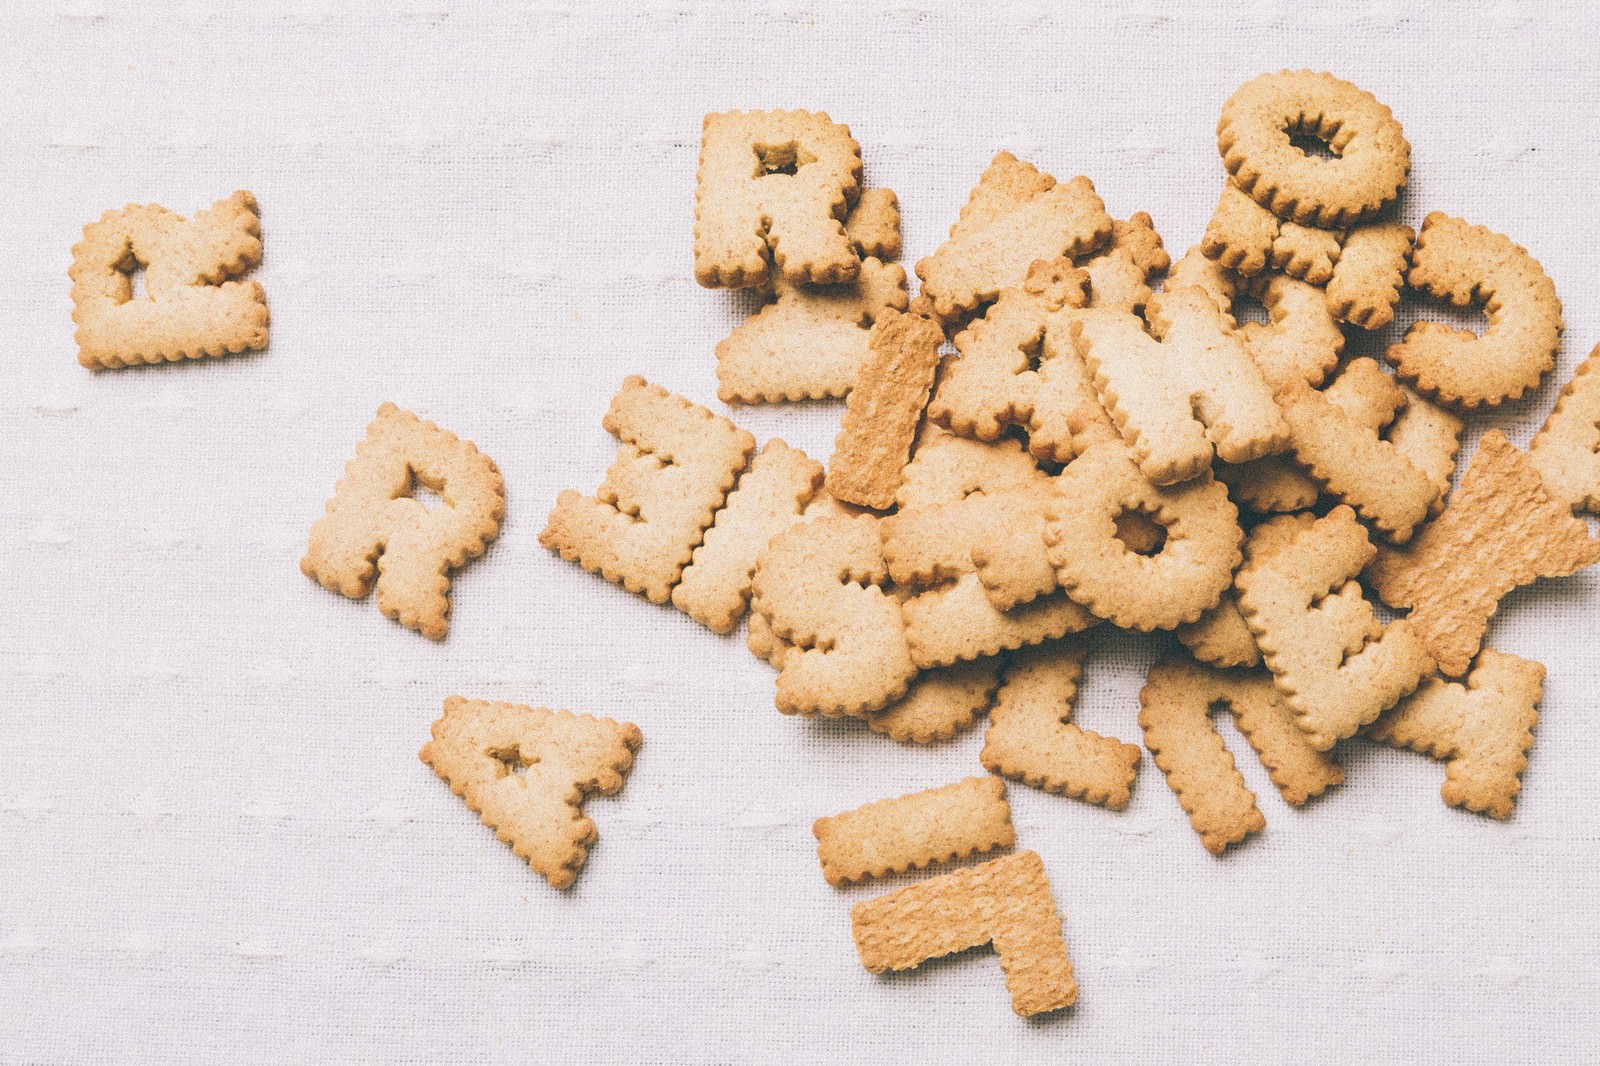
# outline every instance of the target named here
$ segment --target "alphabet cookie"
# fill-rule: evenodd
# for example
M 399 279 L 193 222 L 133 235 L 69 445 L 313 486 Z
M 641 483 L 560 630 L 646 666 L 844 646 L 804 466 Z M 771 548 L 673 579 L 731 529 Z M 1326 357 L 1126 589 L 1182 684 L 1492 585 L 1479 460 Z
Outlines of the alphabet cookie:
M 1260 664 L 1260 653 L 1253 635 L 1238 608 L 1235 590 L 1229 589 L 1215 607 L 1203 614 L 1198 621 L 1177 627 L 1173 633 L 1198 662 L 1214 667 L 1253 667 Z M 1273 516 L 1249 529 L 1243 545 L 1244 566 L 1262 559 L 1292 542 L 1295 535 L 1311 527 L 1317 518 L 1309 512 Z
M 1409 226 L 1396 222 L 1374 222 L 1351 229 L 1345 236 L 1339 257 L 1327 282 L 1326 301 L 1335 319 L 1372 331 L 1391 324 L 1411 258 L 1416 234 Z
M 1376 552 L 1351 508 L 1341 505 L 1280 548 L 1242 568 L 1235 580 L 1239 606 L 1266 663 L 1312 747 L 1322 752 L 1357 731 L 1410 692 L 1434 666 L 1424 636 L 1408 618 L 1380 625 L 1355 579 Z
M 833 122 L 826 113 L 799 111 L 735 111 L 705 116 L 697 184 L 694 238 L 695 277 L 703 287 L 768 287 L 775 273 L 790 281 L 826 284 L 852 281 L 859 275 L 860 261 L 842 222 L 860 194 L 862 167 L 859 145 L 845 125 Z
M 1538 471 L 1550 496 L 1571 506 L 1574 511 L 1600 512 L 1600 345 L 1579 365 L 1559 396 L 1553 410 L 1530 444 L 1526 458 Z
M 818 818 L 813 827 L 825 880 L 835 886 L 919 869 L 1014 845 L 1015 836 L 1003 781 L 992 777 L 972 777 L 956 783 L 874 803 L 831 817 Z
M 1206 257 L 1245 277 L 1254 276 L 1269 268 L 1317 286 L 1327 284 L 1339 257 L 1344 234 L 1338 231 L 1305 226 L 1279 218 L 1243 192 L 1232 179 L 1224 183 L 1220 199 L 1206 228 L 1200 247 Z
M 1446 804 L 1503 819 L 1510 818 L 1531 747 L 1546 670 L 1541 664 L 1484 647 L 1463 683 L 1449 682 L 1434 676 L 1366 731 L 1373 739 L 1446 760 L 1446 778 L 1440 792 Z
M 1077 988 L 1061 931 L 1062 925 L 1040 857 L 1035 852 L 1027 851 L 928 879 L 856 905 L 852 911 L 853 934 L 863 966 L 871 973 L 914 968 L 929 959 L 992 943 L 1004 972 L 1015 1012 L 1023 1018 L 1075 1004 Z
M 505 510 L 503 481 L 496 464 L 469 442 L 387 402 L 381 406 L 312 531 L 301 571 L 327 588 L 353 599 L 363 598 L 376 584 L 378 605 L 382 613 L 434 640 L 443 639 L 448 629 L 450 571 L 479 556 L 498 535 Z M 410 495 L 419 484 L 443 497 L 442 505 L 429 509 Z
M 929 319 L 888 309 L 870 331 L 868 357 L 861 367 L 858 383 L 850 394 L 827 474 L 827 490 L 838 500 L 880 510 L 892 508 L 939 362 L 939 347 L 944 341 L 943 331 Z
M 780 655 L 775 703 L 782 713 L 863 716 L 901 699 L 916 674 L 898 604 L 879 587 L 888 580 L 875 517 L 824 517 L 801 523 L 774 537 L 759 557 L 753 584 L 753 608 L 762 614 L 773 636 L 791 646 Z
M 1426 320 L 1413 323 L 1402 342 L 1390 346 L 1386 356 L 1400 378 L 1442 404 L 1470 411 L 1519 398 L 1553 368 L 1562 328 L 1562 310 L 1552 282 L 1526 249 L 1500 234 L 1435 211 L 1428 215 L 1416 243 L 1408 284 L 1458 307 L 1481 305 L 1489 323 L 1482 335 Z
M 221 356 L 266 348 L 269 318 L 264 290 L 258 282 L 237 280 L 262 261 L 262 242 L 257 203 L 253 194 L 242 190 L 187 219 L 156 205 L 127 205 L 84 227 L 83 240 L 74 247 L 70 272 L 80 364 L 94 370 Z M 143 267 L 146 296 L 136 299 L 131 274 Z
M 1304 225 L 1336 229 L 1371 219 L 1396 198 L 1408 177 L 1411 148 L 1392 112 L 1367 91 L 1327 73 L 1300 70 L 1259 75 L 1239 88 L 1224 105 L 1217 129 L 1218 146 L 1225 166 L 1241 190 L 1279 217 Z M 1291 139 L 1296 136 L 1310 136 L 1325 141 L 1334 158 L 1324 159 L 1306 154 Z
M 1583 521 L 1573 516 L 1569 504 L 1552 499 L 1532 462 L 1495 429 L 1483 436 L 1458 489 L 1441 515 L 1422 528 L 1409 548 L 1381 553 L 1366 575 L 1382 602 L 1397 609 L 1411 608 L 1405 621 L 1414 629 L 1445 675 L 1457 678 L 1467 671 L 1500 600 L 1517 587 L 1542 577 L 1561 577 L 1600 560 L 1600 539 L 1591 538 Z
M 539 538 L 541 545 L 655 603 L 665 603 L 755 447 L 754 437 L 720 416 L 633 375 L 624 381 L 601 424 L 620 441 L 618 455 L 594 498 L 569 489 L 562 492 Z
M 822 486 L 823 466 L 779 439 L 772 439 L 763 448 L 729 494 L 671 594 L 673 604 L 715 632 L 729 633 L 746 611 L 756 560 L 772 538 L 798 520 Z
M 1224 488 L 1209 475 L 1163 488 L 1146 479 L 1121 445 L 1109 443 L 1091 447 L 1058 477 L 1055 494 L 1047 505 L 1044 538 L 1060 585 L 1073 600 L 1120 627 L 1142 630 L 1165 629 L 1198 619 L 1202 613 L 1216 605 L 1240 561 L 1243 535 L 1237 524 L 1237 513 Z M 1161 549 L 1149 557 L 1137 555 L 1117 536 L 1115 517 L 1128 510 L 1144 513 L 1165 529 L 1166 537 Z
M 1079 257 L 1099 247 L 1112 237 L 1113 223 L 1091 181 L 1083 176 L 1061 184 L 1006 151 L 997 154 L 971 195 L 947 241 L 933 255 L 917 263 L 916 272 L 938 318 L 948 322 L 972 311 L 1022 280 L 1033 261 Z
M 1214 454 L 1227 462 L 1244 462 L 1283 450 L 1289 434 L 1259 369 L 1212 298 L 1198 287 L 1187 286 L 1151 297 L 1144 320 L 1132 312 L 1090 308 L 1079 313 L 1071 322 L 1077 347 L 1092 375 L 1101 401 L 1145 476 L 1160 486 L 1192 479 L 1210 468 Z
M 420 757 L 506 843 L 555 889 L 570 887 L 598 836 L 594 822 L 579 811 L 583 799 L 590 794 L 610 795 L 620 791 L 643 740 L 638 726 L 583 714 L 451 696 L 445 701 L 443 715 L 432 726 L 432 740 L 421 748 Z
M 1070 721 L 1082 673 L 1085 649 L 1076 641 L 1058 641 L 1011 653 L 992 714 L 979 760 L 986 769 L 1034 787 L 1119 811 L 1127 807 L 1140 756 L 1139 747 L 1078 727 Z

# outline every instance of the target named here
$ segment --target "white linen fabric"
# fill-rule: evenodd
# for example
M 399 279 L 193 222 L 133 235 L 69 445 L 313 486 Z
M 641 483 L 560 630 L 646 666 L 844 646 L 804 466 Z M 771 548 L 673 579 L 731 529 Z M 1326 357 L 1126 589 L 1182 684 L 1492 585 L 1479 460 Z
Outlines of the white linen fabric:
M 1594 572 L 1513 594 L 1490 629 L 1491 644 L 1549 665 L 1537 742 L 1515 816 L 1505 825 L 1443 806 L 1439 763 L 1357 741 L 1343 746 L 1348 782 L 1304 811 L 1287 808 L 1230 722 L 1218 723 L 1269 822 L 1264 834 L 1221 860 L 1206 854 L 1148 755 L 1124 814 L 1012 786 L 1019 844 L 1044 856 L 1082 991 L 1076 1009 L 1025 1023 L 1012 1014 L 998 963 L 986 948 L 891 978 L 866 974 L 851 943 L 849 908 L 887 886 L 828 887 L 809 830 L 814 817 L 980 772 L 981 729 L 929 748 L 772 710 L 772 671 L 743 647 L 562 562 L 535 541 L 559 489 L 596 487 L 615 451 L 599 420 L 621 379 L 635 372 L 716 410 L 713 345 L 757 305 L 751 296 L 699 289 L 691 268 L 694 180 L 702 114 L 741 106 L 827 109 L 862 142 L 868 182 L 900 194 L 909 266 L 936 247 L 991 155 L 1006 148 L 1062 178 L 1091 175 L 1114 215 L 1149 210 L 1174 256 L 1199 239 L 1223 177 L 1212 134 L 1221 102 L 1247 77 L 1284 66 L 1335 70 L 1393 106 L 1415 148 L 1407 221 L 1439 208 L 1512 235 L 1543 262 L 1567 304 L 1560 369 L 1528 399 L 1470 422 L 1526 441 L 1600 330 L 1600 223 L 1593 212 L 1596 13 L 1580 2 L 1137 3 L 1133 5 L 720 3 L 453 5 L 444 3 L 13 3 L 0 36 L 0 337 L 0 551 L 6 557 L 0 652 L 0 1054 L 4 1062 L 660 1062 L 1595 1061 L 1600 990 L 1594 696 L 1600 677 Z M 451 634 L 436 645 L 299 574 L 307 532 L 380 402 L 393 401 L 477 443 L 505 471 L 505 534 L 454 583 Z M 241 187 L 261 203 L 272 347 L 260 355 L 96 375 L 76 365 L 66 270 L 82 225 L 129 201 L 190 213 Z M 646 741 L 623 793 L 587 803 L 602 836 L 572 891 L 556 893 L 511 854 L 415 756 L 451 693 L 587 711 L 637 722 Z M 1137 693 L 1158 638 L 1096 634 L 1077 721 L 1136 742 Z M 819 403 L 729 411 L 742 426 L 828 457 L 842 405 Z M 1407 302 L 1399 325 L 1351 349 L 1375 355 L 1427 306 Z

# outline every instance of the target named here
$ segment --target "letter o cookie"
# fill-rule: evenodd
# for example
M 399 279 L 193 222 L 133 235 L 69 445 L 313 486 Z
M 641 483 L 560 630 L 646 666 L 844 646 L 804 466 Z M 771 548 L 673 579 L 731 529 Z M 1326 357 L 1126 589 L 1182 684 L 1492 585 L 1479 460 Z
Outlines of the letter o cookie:
M 1215 481 L 1208 470 L 1202 477 L 1171 486 L 1158 486 L 1143 476 L 1122 445 L 1109 443 L 1092 446 L 1058 477 L 1055 494 L 1046 509 L 1045 541 L 1060 584 L 1074 601 L 1119 627 L 1145 631 L 1171 628 L 1194 621 L 1219 602 L 1240 562 L 1243 536 L 1225 486 Z M 1145 513 L 1166 530 L 1166 541 L 1154 555 L 1137 555 L 1118 537 L 1116 519 L 1127 510 Z
M 1217 129 L 1218 144 L 1225 166 L 1241 189 L 1281 218 L 1305 225 L 1336 229 L 1371 219 L 1397 196 L 1408 180 L 1410 146 L 1390 109 L 1365 90 L 1325 72 L 1288 70 L 1256 77 L 1240 87 L 1224 105 Z M 1325 140 L 1335 159 L 1307 156 L 1290 138 L 1303 133 Z

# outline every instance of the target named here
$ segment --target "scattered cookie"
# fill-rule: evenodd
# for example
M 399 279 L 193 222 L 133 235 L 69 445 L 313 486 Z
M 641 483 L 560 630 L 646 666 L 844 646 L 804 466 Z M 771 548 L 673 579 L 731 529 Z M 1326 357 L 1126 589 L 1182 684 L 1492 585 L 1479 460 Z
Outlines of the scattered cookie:
M 863 170 L 859 146 L 846 125 L 833 122 L 826 113 L 799 111 L 735 111 L 705 116 L 696 193 L 694 253 L 696 279 L 703 287 L 769 287 L 775 273 L 793 282 L 828 284 L 853 281 L 861 263 L 842 221 L 859 195 Z
M 1209 666 L 1223 668 L 1256 666 L 1260 664 L 1260 653 L 1254 637 L 1238 608 L 1235 590 L 1229 589 L 1215 607 L 1203 614 L 1198 621 L 1177 627 L 1173 633 L 1198 661 Z M 1243 547 L 1244 566 L 1264 558 L 1292 542 L 1294 535 L 1311 527 L 1315 521 L 1315 514 L 1302 513 L 1278 515 L 1256 524 L 1246 535 Z
M 1225 183 L 1217 206 L 1205 230 L 1200 247 L 1206 257 L 1243 276 L 1254 276 L 1270 268 L 1318 287 L 1327 283 L 1339 258 L 1344 234 L 1340 231 L 1314 228 L 1281 219 L 1245 194 L 1232 179 Z
M 1327 282 L 1326 300 L 1333 317 L 1370 331 L 1381 329 L 1392 322 L 1410 262 L 1416 233 L 1409 226 L 1396 222 L 1375 222 L 1352 229 L 1345 237 L 1339 258 Z
M 929 319 L 886 309 L 871 330 L 867 360 L 862 363 L 858 382 L 849 397 L 827 474 L 826 487 L 839 500 L 879 510 L 892 508 L 939 362 L 939 348 L 945 338 L 940 328 Z
M 912 660 L 898 602 L 879 588 L 888 577 L 880 546 L 876 517 L 822 517 L 793 526 L 772 539 L 759 557 L 753 584 L 753 603 L 776 638 L 792 646 L 781 654 L 775 703 L 782 713 L 862 716 L 885 707 L 904 696 L 918 669 Z
M 1259 75 L 1239 88 L 1224 105 L 1217 129 L 1218 146 L 1225 166 L 1241 190 L 1279 217 L 1304 225 L 1338 229 L 1371 219 L 1396 198 L 1408 179 L 1410 146 L 1392 112 L 1367 91 L 1327 73 L 1300 70 Z M 1306 154 L 1291 139 L 1298 135 L 1324 140 L 1333 158 L 1325 159 Z
M 1415 247 L 1407 284 L 1458 307 L 1481 306 L 1489 324 L 1482 334 L 1427 320 L 1413 323 L 1402 342 L 1389 346 L 1387 357 L 1398 377 L 1444 405 L 1471 411 L 1521 397 L 1553 368 L 1562 328 L 1562 307 L 1552 282 L 1526 249 L 1500 234 L 1435 211 L 1426 217 Z
M 1061 184 L 1006 151 L 997 154 L 971 195 L 947 241 L 933 255 L 917 263 L 916 272 L 938 318 L 948 322 L 972 311 L 1022 281 L 1031 263 L 1060 257 L 1075 258 L 1094 250 L 1112 237 L 1113 223 L 1091 181 L 1083 176 Z
M 885 262 L 899 258 L 902 251 L 901 219 L 898 198 L 892 189 L 879 187 L 863 190 L 844 222 L 846 234 L 858 254 L 864 258 L 871 257 Z
M 1127 807 L 1140 756 L 1139 747 L 1075 726 L 1071 721 L 1086 652 L 1076 641 L 1057 641 L 1011 654 L 985 736 L 980 762 L 986 769 L 1034 787 L 1119 811 Z
M 1446 804 L 1503 819 L 1510 818 L 1531 747 L 1546 672 L 1542 664 L 1484 647 L 1464 683 L 1449 682 L 1437 677 L 1428 678 L 1410 698 L 1406 699 L 1366 730 L 1371 738 L 1448 761 L 1441 793 Z
M 798 520 L 822 486 L 823 466 L 778 438 L 765 444 L 729 494 L 671 594 L 672 604 L 717 633 L 729 633 L 746 611 L 757 557 L 771 539 Z
M 562 492 L 539 538 L 541 545 L 655 603 L 665 603 L 755 447 L 754 438 L 727 420 L 635 375 L 626 379 L 601 424 L 620 441 L 618 456 L 594 498 L 569 489 Z
M 1294 536 L 1290 543 L 1244 566 L 1235 579 L 1239 608 L 1257 641 L 1263 657 L 1313 748 L 1320 751 L 1349 736 L 1413 690 L 1433 666 L 1423 634 L 1407 618 L 1382 626 L 1355 579 L 1376 552 L 1351 507 L 1342 505 Z
M 974 725 L 979 717 L 989 708 L 999 684 L 999 662 L 993 658 L 987 658 L 919 672 L 902 699 L 866 717 L 867 728 L 903 743 L 929 744 L 948 740 Z
M 1409 548 L 1381 553 L 1366 575 L 1382 602 L 1397 609 L 1411 608 L 1405 621 L 1413 628 L 1446 676 L 1459 677 L 1467 671 L 1500 600 L 1513 589 L 1542 577 L 1561 577 L 1600 560 L 1600 539 L 1591 538 L 1584 522 L 1571 513 L 1570 505 L 1550 497 L 1534 464 L 1495 429 L 1483 436 L 1458 489 L 1441 515 L 1422 528 Z
M 1283 450 L 1289 433 L 1279 413 L 1270 389 L 1227 317 L 1205 291 L 1190 285 L 1150 298 L 1144 319 L 1128 311 L 1090 308 L 1071 320 L 1077 349 L 1091 372 L 1099 398 L 1147 478 L 1164 486 L 1187 480 L 1210 469 L 1214 453 L 1226 462 L 1244 462 Z
M 590 794 L 612 795 L 621 789 L 643 739 L 638 726 L 583 714 L 451 696 L 445 700 L 443 715 L 432 725 L 432 740 L 421 748 L 420 757 L 506 843 L 555 889 L 570 887 L 598 836 L 594 822 L 579 811 L 583 799 Z
M 1202 669 L 1180 661 L 1167 661 L 1152 666 L 1140 696 L 1139 722 L 1147 746 L 1207 850 L 1217 855 L 1265 827 L 1265 819 L 1210 718 L 1212 704 L 1222 699 Z
M 868 338 L 874 322 L 888 309 L 905 310 L 908 304 L 904 268 L 869 257 L 863 260 L 856 281 L 832 286 L 810 286 L 777 279 L 774 286 L 775 298 L 716 345 L 718 395 L 724 402 L 749 404 L 847 396 L 868 353 Z
M 471 443 L 387 402 L 382 405 L 311 532 L 301 571 L 327 588 L 353 599 L 363 599 L 376 583 L 378 607 L 383 614 L 432 639 L 443 639 L 448 629 L 450 571 L 479 556 L 498 535 L 505 510 L 503 479 L 496 465 Z M 411 496 L 417 484 L 441 496 L 441 504 L 430 509 Z
M 1018 441 L 1004 438 L 991 442 L 982 442 L 952 433 L 930 422 L 923 425 L 912 460 L 905 466 L 896 501 L 901 511 L 953 503 L 974 495 L 990 496 L 1013 490 L 1033 489 L 1049 485 L 1050 479 Z
M 1243 535 L 1237 524 L 1237 513 L 1224 488 L 1209 475 L 1163 488 L 1146 479 L 1120 444 L 1108 443 L 1091 447 L 1057 478 L 1056 492 L 1047 505 L 1044 539 L 1062 590 L 1092 613 L 1119 626 L 1139 630 L 1166 629 L 1195 620 L 1218 602 L 1240 561 Z M 1117 535 L 1115 518 L 1126 510 L 1146 514 L 1165 529 L 1165 542 L 1151 557 L 1135 554 Z
M 1406 404 L 1388 428 L 1387 438 L 1403 456 L 1434 482 L 1437 492 L 1429 515 L 1435 515 L 1442 511 L 1445 499 L 1449 493 L 1459 451 L 1464 424 L 1460 417 L 1440 407 L 1405 385 L 1400 385 Z
M 929 407 L 929 418 L 962 435 L 993 442 L 1013 425 L 1027 431 L 1030 448 L 1039 459 L 1065 463 L 1094 441 L 1116 436 L 1116 430 L 1100 403 L 1091 378 L 1073 343 L 1069 322 L 1085 306 L 1134 310 L 1144 306 L 1151 294 L 1146 280 L 1151 272 L 1165 268 L 1167 257 L 1145 214 L 1117 226 L 1114 242 L 1103 252 L 1081 260 L 1081 267 L 1068 258 L 1035 261 L 1021 285 L 1004 290 L 995 304 L 954 339 L 961 357 L 949 364 Z
M 1551 497 L 1572 507 L 1573 511 L 1600 512 L 1600 371 L 1600 346 L 1596 346 L 1578 366 L 1558 398 L 1555 407 L 1530 444 L 1526 458 L 1538 471 Z
M 1345 391 L 1338 401 L 1298 381 L 1290 382 L 1276 393 L 1283 418 L 1291 427 L 1291 452 L 1297 464 L 1324 490 L 1352 508 L 1390 542 L 1401 545 L 1410 539 L 1416 526 L 1426 518 L 1439 497 L 1440 483 L 1409 460 L 1393 443 L 1380 437 L 1378 428 L 1391 422 L 1406 402 L 1405 396 L 1372 359 L 1354 359 L 1334 383 Z
M 871 803 L 839 815 L 817 819 L 813 827 L 824 877 L 833 886 L 922 869 L 934 863 L 948 863 L 1016 843 L 1003 781 L 993 777 L 971 777 L 954 784 Z
M 1001 963 L 1016 1014 L 1025 1017 L 1073 1005 L 1078 992 L 1044 866 L 1036 852 L 1026 851 L 928 879 L 856 905 L 851 912 L 854 936 L 863 967 L 873 973 L 914 968 L 926 960 L 992 943 Z
M 156 205 L 131 205 L 109 212 L 83 229 L 83 240 L 74 246 L 70 274 L 80 364 L 95 370 L 221 356 L 266 348 L 269 316 L 264 290 L 258 282 L 236 280 L 262 261 L 262 244 L 257 202 L 252 194 L 242 190 L 187 219 Z M 131 274 L 142 268 L 146 295 L 136 298 Z
M 931 668 L 986 657 L 1084 631 L 1099 622 L 1095 616 L 1061 592 L 1037 598 L 1005 612 L 994 607 L 976 573 L 966 573 L 952 583 L 917 593 L 903 604 L 902 611 L 912 659 L 921 668 Z

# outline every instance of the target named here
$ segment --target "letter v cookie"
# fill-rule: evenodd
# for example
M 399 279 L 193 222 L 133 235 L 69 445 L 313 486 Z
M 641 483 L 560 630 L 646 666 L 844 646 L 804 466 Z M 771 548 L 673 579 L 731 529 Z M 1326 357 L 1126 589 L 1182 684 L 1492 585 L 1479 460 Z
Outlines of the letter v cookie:
M 256 201 L 250 192 L 238 191 L 188 220 L 157 205 L 128 205 L 85 227 L 70 270 L 80 364 L 95 370 L 233 354 L 267 347 L 269 311 L 261 284 L 236 279 L 261 262 L 262 247 Z M 146 296 L 135 297 L 131 273 L 143 267 Z
M 792 282 L 827 284 L 852 281 L 859 275 L 860 261 L 842 222 L 860 194 L 862 167 L 859 145 L 845 125 L 833 122 L 826 113 L 799 111 L 735 111 L 705 116 L 697 186 L 694 255 L 696 280 L 705 287 L 768 287 L 775 272 Z
M 505 508 L 502 476 L 494 463 L 471 443 L 387 402 L 380 409 L 312 530 L 308 549 L 300 564 L 301 571 L 327 588 L 353 599 L 363 598 L 376 583 L 378 605 L 383 614 L 435 640 L 444 638 L 448 628 L 450 571 L 479 556 L 498 535 Z M 442 496 L 441 505 L 429 509 L 411 496 L 417 484 Z
M 755 447 L 754 438 L 728 421 L 635 375 L 626 379 L 601 424 L 620 441 L 618 455 L 594 498 L 569 489 L 561 492 L 539 539 L 542 546 L 658 604 L 666 601 Z
M 421 748 L 420 756 L 514 852 L 558 890 L 572 885 L 598 835 L 594 823 L 579 810 L 585 795 L 609 795 L 620 791 L 643 739 L 637 726 L 582 714 L 451 696 L 444 702 L 444 714 L 432 727 L 432 740 Z
M 1421 529 L 1407 549 L 1382 552 L 1366 574 L 1382 602 L 1397 609 L 1411 609 L 1405 620 L 1415 630 L 1445 675 L 1457 678 L 1467 671 L 1501 599 L 1515 588 L 1541 578 L 1564 576 L 1600 560 L 1600 539 L 1590 538 L 1586 524 L 1572 514 L 1569 504 L 1551 499 L 1533 463 L 1495 429 L 1485 434 L 1445 512 Z
M 1446 778 L 1440 792 L 1446 804 L 1503 819 L 1510 818 L 1531 747 L 1546 669 L 1538 663 L 1485 647 L 1462 684 L 1431 677 L 1411 696 L 1376 721 L 1366 732 L 1373 739 L 1446 760 Z
M 1291 542 L 1242 568 L 1235 580 L 1239 608 L 1256 639 L 1263 658 L 1312 747 L 1321 752 L 1361 728 L 1414 689 L 1434 666 L 1422 634 L 1406 619 L 1380 625 L 1355 579 L 1376 552 L 1351 508 L 1342 505 L 1294 536 Z

